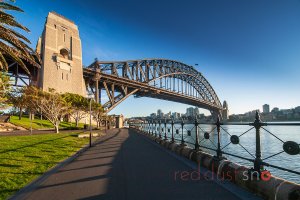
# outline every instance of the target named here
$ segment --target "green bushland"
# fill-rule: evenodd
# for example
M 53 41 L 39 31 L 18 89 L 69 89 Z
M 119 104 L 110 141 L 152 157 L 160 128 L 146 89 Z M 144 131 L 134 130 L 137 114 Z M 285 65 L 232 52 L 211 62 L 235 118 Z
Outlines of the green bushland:
M 53 124 L 48 120 L 42 120 L 35 117 L 35 119 L 31 121 L 28 116 L 23 116 L 21 120 L 20 121 L 18 116 L 11 116 L 10 122 L 15 125 L 18 126 L 20 126 L 27 129 L 30 129 L 32 122 L 32 129 L 36 130 L 41 129 L 49 129 L 54 128 Z M 61 128 L 59 129 L 83 129 L 84 124 L 83 123 L 79 123 L 79 125 L 80 126 L 76 127 L 76 123 L 70 122 L 61 122 L 59 127 Z
M 59 134 L 33 135 L 29 136 L 4 136 L 0 137 L 0 200 L 6 199 L 11 195 L 23 187 L 48 170 L 73 154 L 89 142 L 87 138 L 83 139 L 77 137 L 78 133 L 61 133 Z

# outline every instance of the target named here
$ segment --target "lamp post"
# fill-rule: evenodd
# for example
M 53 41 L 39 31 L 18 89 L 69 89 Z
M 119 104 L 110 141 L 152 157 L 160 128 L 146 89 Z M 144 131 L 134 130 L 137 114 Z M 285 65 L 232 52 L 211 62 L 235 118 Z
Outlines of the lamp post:
M 30 109 L 30 133 L 32 136 L 32 113 Z
M 108 119 L 106 115 L 105 114 L 105 134 L 107 134 L 107 133 Z
M 90 101 L 90 119 L 89 128 L 90 132 L 89 139 L 89 147 L 93 146 L 92 145 L 92 101 L 95 99 L 91 98 Z

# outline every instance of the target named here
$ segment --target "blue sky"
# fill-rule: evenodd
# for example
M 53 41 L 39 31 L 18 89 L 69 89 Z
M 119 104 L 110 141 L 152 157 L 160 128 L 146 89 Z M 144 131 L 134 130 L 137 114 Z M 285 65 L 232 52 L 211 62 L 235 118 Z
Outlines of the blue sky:
M 274 0 L 270 1 L 262 0 L 202 0 L 178 0 L 174 1 L 164 0 L 98 0 L 81 0 L 45 0 L 41 1 L 33 0 L 17 0 L 15 4 L 19 6 L 26 12 L 15 16 L 18 20 L 28 27 L 32 32 L 27 36 L 32 42 L 32 47 L 35 47 L 38 37 L 42 31 L 46 16 L 49 11 L 55 11 L 74 21 L 79 27 L 83 50 L 83 65 L 89 65 L 96 57 L 100 60 L 122 60 L 146 58 L 165 58 L 177 60 L 192 65 L 199 64 L 196 68 L 206 77 L 216 91 L 221 101 L 226 100 L 229 105 L 230 113 L 243 113 L 250 110 L 261 109 L 263 104 L 268 103 L 271 107 L 290 108 L 300 105 L 300 0 Z M 119 105 L 111 113 L 122 113 L 127 116 L 146 115 L 160 108 L 165 112 L 171 111 L 184 112 L 188 105 L 147 98 L 140 98 L 136 99 L 132 97 Z

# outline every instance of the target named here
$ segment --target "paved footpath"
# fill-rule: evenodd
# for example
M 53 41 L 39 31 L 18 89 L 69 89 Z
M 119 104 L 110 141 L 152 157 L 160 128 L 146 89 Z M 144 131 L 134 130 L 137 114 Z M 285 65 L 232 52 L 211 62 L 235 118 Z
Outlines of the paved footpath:
M 20 193 L 12 199 L 49 200 L 62 200 L 75 199 L 88 200 L 92 199 L 119 200 L 154 200 L 159 199 L 166 200 L 189 199 L 187 200 L 200 199 L 227 199 L 234 200 L 239 198 L 213 181 L 205 181 L 203 177 L 199 180 L 195 181 L 188 178 L 181 179 L 179 173 L 186 171 L 192 172 L 192 169 L 181 160 L 171 155 L 167 152 L 144 136 L 136 133 L 135 131 L 126 129 L 114 129 L 91 148 L 80 154 L 76 159 L 62 167 L 54 173 L 49 176 L 30 191 L 24 191 L 21 195 Z

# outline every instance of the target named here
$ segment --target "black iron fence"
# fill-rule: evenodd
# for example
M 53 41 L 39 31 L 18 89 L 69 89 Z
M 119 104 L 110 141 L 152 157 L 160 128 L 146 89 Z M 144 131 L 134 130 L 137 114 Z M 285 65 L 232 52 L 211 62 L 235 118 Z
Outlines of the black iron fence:
M 254 122 L 248 123 L 222 123 L 219 119 L 214 123 L 201 123 L 196 119 L 194 123 L 186 123 L 182 120 L 181 122 L 167 122 L 167 120 L 147 121 L 137 124 L 131 124 L 131 126 L 135 126 L 141 130 L 155 137 L 173 142 L 179 143 L 182 145 L 187 145 L 191 147 L 196 151 L 205 149 L 215 154 L 215 157 L 219 159 L 227 159 L 223 156 L 231 156 L 235 158 L 244 160 L 252 163 L 252 170 L 260 173 L 266 167 L 270 167 L 292 173 L 296 175 L 300 175 L 300 165 L 289 170 L 287 166 L 295 165 L 299 164 L 300 148 L 300 144 L 292 140 L 285 141 L 266 128 L 268 126 L 296 126 L 300 128 L 300 123 L 267 123 L 261 121 L 259 113 L 257 112 Z M 261 131 L 270 135 L 278 141 L 282 148 L 280 150 L 278 144 L 276 148 L 274 153 L 274 148 L 270 151 L 268 156 L 263 158 L 262 155 L 262 147 L 261 140 L 262 136 Z M 293 156 L 292 163 L 281 163 L 283 166 L 276 164 L 269 163 L 268 160 L 279 155 L 286 154 L 283 156 Z M 253 146 L 245 147 L 241 142 L 241 138 L 250 133 L 250 132 L 254 132 L 254 137 L 252 142 Z M 230 145 L 236 145 L 243 149 L 245 154 L 241 155 L 236 152 L 229 152 L 224 150 Z M 232 134 L 226 128 L 227 125 L 238 126 L 238 127 L 242 126 L 245 128 L 239 133 Z M 221 133 L 229 137 L 227 141 L 222 141 Z M 272 146 L 273 142 L 270 140 L 266 146 Z M 214 133 L 214 141 L 211 139 Z M 252 153 L 248 148 L 250 147 L 253 151 Z M 208 147 L 207 141 L 211 144 Z

